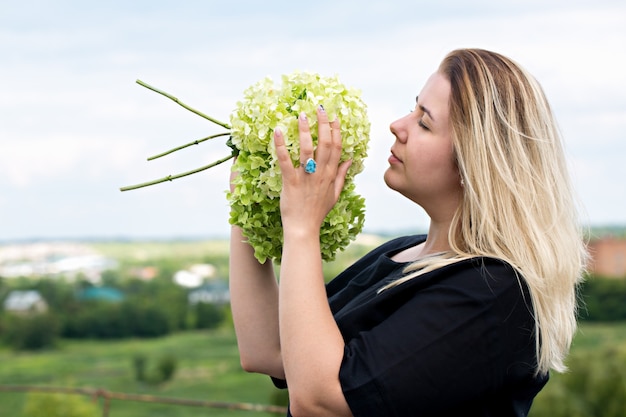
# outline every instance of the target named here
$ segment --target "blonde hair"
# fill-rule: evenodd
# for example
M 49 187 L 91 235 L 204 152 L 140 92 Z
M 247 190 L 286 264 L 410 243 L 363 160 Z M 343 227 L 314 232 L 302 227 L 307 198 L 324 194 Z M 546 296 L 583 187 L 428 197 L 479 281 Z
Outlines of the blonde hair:
M 565 371 L 564 361 L 576 329 L 577 285 L 581 280 L 587 257 L 558 128 L 542 89 L 535 79 L 515 62 L 499 54 L 479 49 L 462 49 L 448 53 L 438 69 L 451 83 L 450 114 L 452 137 L 459 173 L 464 185 L 462 200 L 454 216 L 449 233 L 450 252 L 423 259 L 408 266 L 404 272 L 409 274 L 390 285 L 396 285 L 449 263 L 478 256 L 498 258 L 507 262 L 516 269 L 529 287 L 536 326 L 537 374 L 550 370 Z

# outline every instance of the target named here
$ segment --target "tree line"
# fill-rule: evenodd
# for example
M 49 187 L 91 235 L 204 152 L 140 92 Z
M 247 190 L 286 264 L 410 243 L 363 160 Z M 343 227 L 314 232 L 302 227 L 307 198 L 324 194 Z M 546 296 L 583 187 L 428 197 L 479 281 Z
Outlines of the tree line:
M 53 346 L 57 338 L 84 339 L 115 339 L 131 337 L 158 337 L 177 331 L 218 327 L 229 315 L 229 306 L 206 303 L 190 304 L 188 300 L 189 290 L 172 282 L 173 268 L 163 268 L 161 273 L 150 282 L 126 276 L 120 270 L 106 271 L 103 277 L 103 284 L 119 289 L 124 295 L 124 300 L 117 302 L 90 300 L 81 300 L 76 294 L 94 284 L 80 279 L 74 282 L 46 279 L 9 281 L 0 277 L 0 299 L 4 299 L 12 289 L 36 289 L 48 303 L 47 313 L 19 316 L 0 311 L 0 329 L 1 341 L 17 349 L 38 349 Z M 614 279 L 589 276 L 580 288 L 579 297 L 581 304 L 579 315 L 580 321 L 626 321 L 626 279 Z
M 229 305 L 202 302 L 190 304 L 188 298 L 189 290 L 174 283 L 172 279 L 177 267 L 164 260 L 156 277 L 148 281 L 131 276 L 128 267 L 104 272 L 101 285 L 119 290 L 123 295 L 123 300 L 116 301 L 81 299 L 79 294 L 95 285 L 80 277 L 72 282 L 56 279 L 0 279 L 0 302 L 13 290 L 37 290 L 46 302 L 48 308 L 46 312 L 33 314 L 15 314 L 0 310 L 0 341 L 18 350 L 41 349 L 54 346 L 58 338 L 79 339 L 117 339 L 131 337 L 159 337 L 175 331 L 216 328 L 229 316 Z

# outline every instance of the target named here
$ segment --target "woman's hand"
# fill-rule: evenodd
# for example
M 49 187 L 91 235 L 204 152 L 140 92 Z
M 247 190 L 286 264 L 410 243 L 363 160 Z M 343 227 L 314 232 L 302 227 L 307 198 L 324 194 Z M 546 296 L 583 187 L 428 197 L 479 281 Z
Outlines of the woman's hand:
M 350 167 L 351 161 L 340 162 L 342 147 L 340 129 L 340 123 L 337 119 L 329 123 L 327 114 L 321 106 L 317 109 L 318 127 L 318 147 L 314 150 L 308 121 L 304 113 L 299 116 L 300 161 L 304 165 L 309 158 L 313 158 L 316 162 L 316 170 L 312 173 L 307 173 L 302 166 L 294 167 L 285 143 L 282 132 L 276 130 L 274 136 L 277 156 L 282 175 L 283 185 L 280 205 L 284 231 L 297 231 L 318 233 L 325 217 L 337 201 L 343 187 L 347 171 Z

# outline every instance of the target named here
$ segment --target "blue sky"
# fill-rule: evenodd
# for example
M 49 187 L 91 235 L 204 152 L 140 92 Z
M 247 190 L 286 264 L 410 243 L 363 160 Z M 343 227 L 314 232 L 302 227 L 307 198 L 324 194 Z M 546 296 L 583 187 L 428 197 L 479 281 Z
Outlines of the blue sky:
M 203 144 L 149 163 L 146 157 L 219 131 L 216 127 L 162 97 L 135 84 L 137 77 L 226 122 L 244 88 L 268 75 L 276 78 L 294 70 L 307 70 L 329 75 L 338 74 L 345 84 L 361 89 L 372 123 L 370 156 L 356 183 L 367 204 L 366 231 L 424 230 L 429 221 L 421 209 L 385 187 L 382 177 L 392 140 L 388 124 L 412 108 L 416 94 L 447 52 L 458 47 L 480 47 L 495 50 L 519 61 L 541 81 L 564 133 L 566 151 L 587 224 L 626 224 L 626 76 L 626 3 L 618 1 L 438 1 L 319 1 L 313 2 L 259 1 L 0 1 L 0 240 L 69 237 L 117 237 L 224 236 L 228 233 L 227 166 L 168 183 L 122 194 L 119 187 L 195 168 L 228 153 L 222 143 Z

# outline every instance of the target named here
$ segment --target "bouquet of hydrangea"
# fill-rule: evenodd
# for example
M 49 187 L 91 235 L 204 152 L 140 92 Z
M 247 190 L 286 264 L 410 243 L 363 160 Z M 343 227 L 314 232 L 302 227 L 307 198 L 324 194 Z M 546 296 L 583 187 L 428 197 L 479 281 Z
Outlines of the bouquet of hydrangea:
M 342 192 L 337 203 L 326 217 L 320 232 L 320 241 L 323 261 L 333 260 L 338 250 L 342 250 L 361 232 L 364 222 L 364 199 L 355 192 L 354 176 L 363 170 L 363 161 L 367 154 L 370 127 L 365 106 L 358 91 L 346 87 L 335 77 L 323 77 L 317 74 L 302 72 L 296 72 L 282 77 L 282 85 L 275 85 L 269 76 L 245 90 L 243 100 L 239 101 L 230 118 L 230 125 L 215 120 L 182 103 L 178 99 L 140 82 L 143 85 L 166 96 L 186 108 L 229 130 L 229 132 L 210 136 L 156 156 L 151 159 L 167 154 L 175 150 L 219 136 L 231 135 L 227 143 L 232 149 L 231 155 L 199 169 L 122 189 L 128 190 L 169 180 L 201 171 L 236 156 L 233 168 L 239 174 L 234 181 L 234 190 L 227 195 L 230 206 L 230 223 L 241 227 L 243 234 L 254 249 L 255 257 L 261 262 L 271 259 L 277 261 L 281 259 L 283 237 L 279 201 L 282 183 L 273 143 L 273 131 L 278 127 L 283 133 L 295 167 L 299 164 L 298 115 L 302 112 L 307 113 L 315 147 L 317 139 L 316 107 L 323 104 L 330 120 L 339 117 L 343 145 L 341 161 L 352 160 Z

